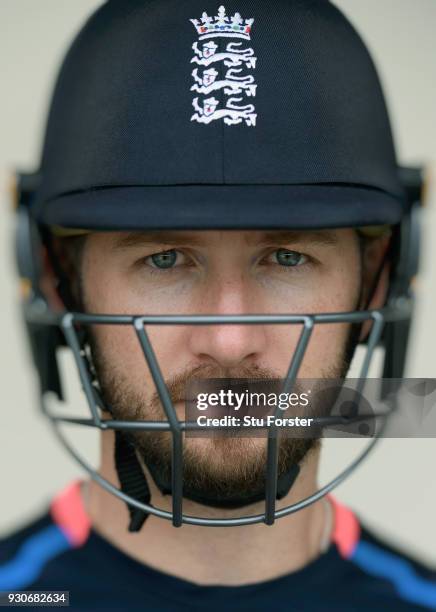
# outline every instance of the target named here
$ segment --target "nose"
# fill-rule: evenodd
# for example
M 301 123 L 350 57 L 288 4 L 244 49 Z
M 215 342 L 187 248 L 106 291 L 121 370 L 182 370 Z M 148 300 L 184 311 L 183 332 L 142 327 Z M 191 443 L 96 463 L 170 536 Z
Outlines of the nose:
M 264 325 L 252 324 L 217 324 L 213 325 L 200 325 L 193 327 L 190 337 L 190 351 L 198 362 L 213 363 L 224 368 L 231 368 L 258 364 L 260 359 L 266 348 L 267 340 L 267 330 Z M 241 283 L 235 283 L 227 282 L 209 292 L 207 300 L 202 309 L 202 314 L 231 315 L 242 315 L 256 312 L 254 308 L 255 304 L 252 298 Z

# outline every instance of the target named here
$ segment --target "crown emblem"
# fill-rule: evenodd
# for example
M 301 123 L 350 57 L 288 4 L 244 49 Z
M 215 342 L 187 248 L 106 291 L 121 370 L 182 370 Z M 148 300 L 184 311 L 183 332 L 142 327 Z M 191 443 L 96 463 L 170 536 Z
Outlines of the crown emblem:
M 200 39 L 210 38 L 219 36 L 228 37 L 241 38 L 246 40 L 250 40 L 250 33 L 254 19 L 243 19 L 239 13 L 235 13 L 232 17 L 226 15 L 226 10 L 224 6 L 220 6 L 218 10 L 218 15 L 214 17 L 210 16 L 204 11 L 200 20 L 194 19 L 190 19 L 196 29 Z

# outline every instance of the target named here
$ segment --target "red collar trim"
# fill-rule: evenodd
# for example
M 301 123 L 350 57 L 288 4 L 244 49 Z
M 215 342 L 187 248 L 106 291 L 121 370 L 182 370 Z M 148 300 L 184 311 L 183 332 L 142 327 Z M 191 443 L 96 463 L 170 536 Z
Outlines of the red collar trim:
M 91 522 L 83 503 L 80 487 L 81 487 L 81 480 L 75 480 L 54 497 L 50 507 L 50 513 L 54 522 L 58 525 L 65 534 L 73 547 L 80 547 L 85 543 L 89 536 L 91 528 Z M 358 520 L 352 511 L 329 494 L 328 498 L 333 507 L 334 515 L 334 526 L 332 536 L 332 541 L 337 547 L 342 557 L 347 558 L 351 557 L 360 538 L 360 528 Z
M 341 556 L 347 559 L 351 557 L 360 538 L 360 526 L 357 518 L 353 512 L 347 507 L 343 505 L 330 495 L 327 496 L 333 507 L 334 513 L 334 526 L 332 536 L 332 541 L 337 547 Z
M 50 513 L 53 520 L 64 533 L 73 547 L 79 547 L 83 545 L 88 538 L 91 528 L 91 521 L 85 510 L 80 490 L 81 484 L 81 480 L 75 480 L 54 497 L 50 507 Z

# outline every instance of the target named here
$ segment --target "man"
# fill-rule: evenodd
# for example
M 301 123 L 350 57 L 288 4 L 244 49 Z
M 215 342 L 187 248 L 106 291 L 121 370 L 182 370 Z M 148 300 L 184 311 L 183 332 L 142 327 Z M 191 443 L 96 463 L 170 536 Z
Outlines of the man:
M 196 381 L 205 390 L 229 389 L 236 378 L 250 384 L 284 380 L 284 389 L 304 392 L 300 380 L 344 379 L 358 341 L 368 343 L 362 376 L 379 341 L 386 347 L 385 376 L 401 377 L 410 313 L 409 282 L 415 271 L 411 255 L 413 218 L 397 169 L 388 119 L 376 72 L 360 39 L 345 18 L 327 1 L 238 2 L 224 7 L 207 0 L 188 2 L 126 0 L 106 2 L 90 19 L 72 45 L 58 79 L 48 123 L 41 169 L 30 188 L 22 183 L 17 246 L 21 277 L 27 281 L 26 322 L 40 379 L 43 405 L 61 439 L 93 477 L 70 485 L 53 500 L 49 513 L 0 543 L 0 590 L 69 591 L 71 607 L 78 610 L 288 609 L 293 610 L 436 610 L 436 582 L 429 570 L 374 539 L 329 493 L 335 483 L 317 492 L 320 433 L 286 436 L 270 428 L 265 435 L 232 435 L 230 431 L 191 431 L 184 410 Z M 46 402 L 49 391 L 62 395 L 55 351 L 64 342 L 72 349 L 90 409 L 90 420 L 53 413 Z M 101 462 L 95 473 L 65 439 L 58 423 L 70 421 L 101 428 Z M 328 416 L 325 393 L 302 416 Z

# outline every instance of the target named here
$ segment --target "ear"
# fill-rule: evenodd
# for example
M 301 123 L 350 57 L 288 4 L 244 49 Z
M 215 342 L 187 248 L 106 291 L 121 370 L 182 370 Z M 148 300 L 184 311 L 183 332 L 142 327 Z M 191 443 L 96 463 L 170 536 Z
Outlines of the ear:
M 63 238 L 53 237 L 50 244 L 49 248 L 44 247 L 42 261 L 42 275 L 40 287 L 50 307 L 56 311 L 63 311 L 71 305 L 79 295 L 79 271 L 73 254 L 74 249 L 71 241 L 78 238 Z
M 40 284 L 40 289 L 50 308 L 56 312 L 61 312 L 65 310 L 65 306 L 58 292 L 59 284 L 59 280 L 54 271 L 47 248 L 43 246 L 42 253 L 42 268 Z
M 363 286 L 361 302 L 359 308 L 367 310 L 371 310 L 383 307 L 386 301 L 389 287 L 390 263 L 387 257 L 390 244 L 390 236 L 385 236 L 380 238 L 372 239 L 365 245 L 362 264 L 363 268 L 362 273 L 362 280 Z M 362 325 L 361 332 L 359 338 L 360 342 L 364 340 L 368 335 L 372 326 L 372 321 L 367 320 Z

